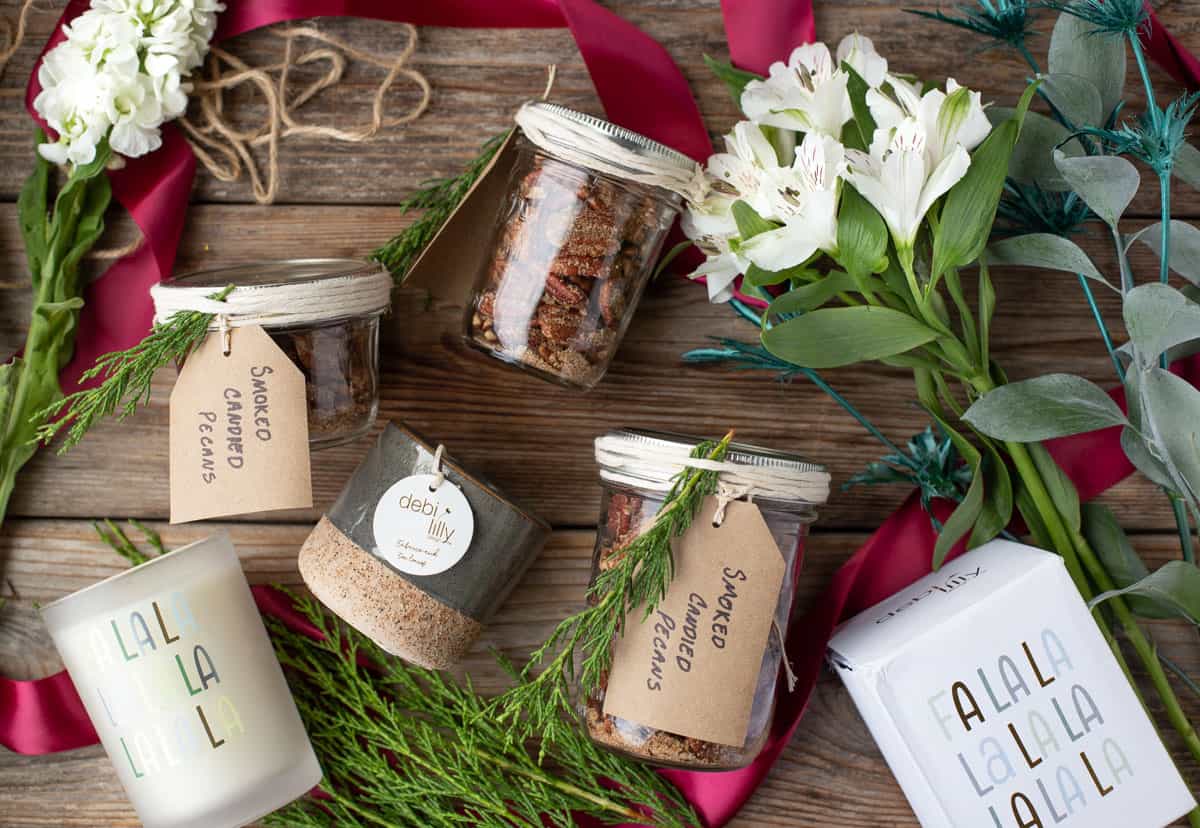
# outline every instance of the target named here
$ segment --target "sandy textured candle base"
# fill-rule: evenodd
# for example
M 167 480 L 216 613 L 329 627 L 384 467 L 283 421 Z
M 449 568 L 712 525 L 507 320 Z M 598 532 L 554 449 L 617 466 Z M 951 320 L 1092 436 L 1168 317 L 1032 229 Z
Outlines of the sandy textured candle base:
M 483 630 L 483 625 L 431 597 L 346 536 L 327 518 L 323 517 L 305 542 L 299 554 L 299 568 L 304 581 L 317 598 L 336 614 L 390 653 L 420 666 L 432 669 L 448 669 L 458 662 L 470 648 Z

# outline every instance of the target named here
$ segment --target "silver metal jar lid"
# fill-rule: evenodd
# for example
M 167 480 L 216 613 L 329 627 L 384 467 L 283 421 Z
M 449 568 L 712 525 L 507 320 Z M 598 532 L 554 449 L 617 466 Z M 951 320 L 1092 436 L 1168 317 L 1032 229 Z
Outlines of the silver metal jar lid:
M 640 134 L 602 119 L 555 104 L 544 102 L 531 102 L 522 106 L 516 116 L 516 122 L 526 137 L 541 149 L 568 162 L 584 166 L 595 171 L 669 190 L 691 200 L 703 196 L 705 181 L 702 166 L 682 153 Z
M 150 289 L 155 305 L 155 323 L 163 323 L 179 312 L 196 311 L 222 317 L 226 325 L 233 327 L 256 324 L 275 328 L 324 322 L 381 313 L 389 308 L 393 281 L 387 270 L 377 263 L 354 259 L 313 258 L 263 261 L 183 274 Z M 209 297 L 228 285 L 234 289 L 220 302 Z
M 828 499 L 830 476 L 825 467 L 809 461 L 798 455 L 742 443 L 731 443 L 724 460 L 717 464 L 693 460 L 689 455 L 703 439 L 675 433 L 626 428 L 612 431 L 594 441 L 602 480 L 623 483 L 661 491 L 669 490 L 679 472 L 688 466 L 720 469 L 723 480 L 765 499 L 822 504 Z

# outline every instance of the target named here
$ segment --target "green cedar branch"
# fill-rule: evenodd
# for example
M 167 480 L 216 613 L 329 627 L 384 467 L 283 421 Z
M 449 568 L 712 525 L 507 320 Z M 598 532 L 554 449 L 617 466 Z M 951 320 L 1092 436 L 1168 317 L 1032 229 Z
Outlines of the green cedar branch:
M 205 337 L 214 318 L 213 314 L 196 311 L 186 311 L 176 314 L 167 322 L 155 325 L 143 341 L 127 350 L 105 354 L 81 376 L 83 381 L 104 377 L 101 385 L 70 394 L 39 412 L 38 417 L 44 424 L 38 428 L 36 438 L 46 445 L 65 429 L 67 434 L 57 452 L 62 454 L 78 444 L 89 430 L 100 420 L 116 414 L 119 420 L 124 419 L 149 400 L 152 379 L 158 369 L 169 363 L 182 361 L 196 344 Z M 222 302 L 235 287 L 231 284 L 208 298 Z
M 691 525 L 703 500 L 717 490 L 718 472 L 687 467 L 676 478 L 651 526 L 623 549 L 618 565 L 600 572 L 587 592 L 588 607 L 562 621 L 534 653 L 520 675 L 520 683 L 494 702 L 495 719 L 505 724 L 516 742 L 539 735 L 551 743 L 580 729 L 573 702 L 575 678 L 578 674 L 579 693 L 586 698 L 599 689 L 603 676 L 611 667 L 613 641 L 622 633 L 626 616 L 639 607 L 647 618 L 664 598 L 674 575 L 673 540 L 683 535 Z M 691 455 L 717 461 L 724 458 L 733 435 L 731 431 L 722 440 L 701 443 Z

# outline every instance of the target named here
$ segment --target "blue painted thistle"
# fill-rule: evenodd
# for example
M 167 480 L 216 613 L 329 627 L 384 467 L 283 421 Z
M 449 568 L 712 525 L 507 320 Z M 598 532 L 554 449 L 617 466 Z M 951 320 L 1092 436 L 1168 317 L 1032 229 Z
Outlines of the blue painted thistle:
M 997 215 L 1002 225 L 998 229 L 1011 234 L 1048 233 L 1065 237 L 1081 231 L 1083 224 L 1094 216 L 1086 204 L 1074 191 L 1058 192 L 1044 190 L 1040 185 L 1020 183 L 1011 178 L 1006 181 L 1004 197 L 1000 203 Z
M 1169 174 L 1176 154 L 1186 140 L 1186 130 L 1194 115 L 1200 99 L 1200 93 L 1189 93 L 1170 103 L 1165 110 L 1152 109 L 1111 129 L 1086 128 L 1081 132 L 1098 137 L 1116 154 L 1128 155 L 1145 163 L 1160 176 Z
M 1031 4 L 1023 0 L 980 0 L 974 5 L 962 4 L 954 7 L 956 13 L 948 14 L 939 9 L 935 12 L 907 9 L 910 13 L 941 22 L 976 33 L 995 41 L 994 45 L 1007 44 L 1020 49 L 1030 37 L 1036 34 L 1032 27 L 1034 16 L 1031 10 Z
M 1069 0 L 1065 2 L 1058 0 L 1045 0 L 1039 4 L 1043 7 L 1066 13 L 1090 23 L 1099 34 L 1135 36 L 1139 28 L 1148 22 L 1149 16 L 1143 0 Z
M 941 530 L 940 522 L 933 517 L 932 500 L 939 498 L 959 502 L 972 479 L 972 470 L 961 459 L 952 442 L 940 429 L 936 433 L 932 427 L 928 427 L 908 441 L 904 450 L 891 453 L 868 465 L 866 469 L 850 478 L 842 488 L 847 489 L 857 485 L 878 485 L 898 483 L 917 486 L 920 490 L 921 502 L 936 529 Z

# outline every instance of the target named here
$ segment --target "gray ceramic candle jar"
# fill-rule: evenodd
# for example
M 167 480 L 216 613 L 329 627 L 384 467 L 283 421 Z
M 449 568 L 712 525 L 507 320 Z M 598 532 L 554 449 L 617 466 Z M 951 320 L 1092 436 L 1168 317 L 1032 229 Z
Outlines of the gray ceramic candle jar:
M 550 533 L 550 526 L 500 493 L 494 486 L 460 466 L 437 446 L 404 427 L 389 423 L 326 516 L 320 521 L 299 552 L 299 568 L 305 583 L 322 603 L 386 651 L 431 670 L 450 668 L 467 652 L 541 550 Z

